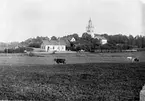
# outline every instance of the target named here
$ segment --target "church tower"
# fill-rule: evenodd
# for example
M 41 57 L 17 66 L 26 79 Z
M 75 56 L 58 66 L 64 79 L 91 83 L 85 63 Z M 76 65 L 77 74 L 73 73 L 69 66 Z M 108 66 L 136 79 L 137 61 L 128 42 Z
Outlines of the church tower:
M 90 19 L 86 28 L 86 32 L 92 36 L 93 38 L 94 36 L 94 28 L 92 24 L 92 20 Z

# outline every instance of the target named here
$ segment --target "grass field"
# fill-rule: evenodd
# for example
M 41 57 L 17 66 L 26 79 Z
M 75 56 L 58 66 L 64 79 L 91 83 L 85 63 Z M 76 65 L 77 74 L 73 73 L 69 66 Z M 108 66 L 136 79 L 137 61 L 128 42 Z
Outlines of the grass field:
M 7 65 L 1 65 L 0 68 L 0 100 L 30 100 L 53 101 L 139 101 L 139 93 L 145 83 L 145 63 L 88 63 L 84 64 L 77 64 L 55 65 L 28 65 L 30 66 L 22 65 L 15 65 L 11 66 Z
M 54 55 L 48 54 L 37 54 L 33 57 L 30 57 L 23 54 L 0 54 L 0 100 L 30 100 L 53 101 L 139 101 L 139 95 L 140 91 L 145 83 L 145 52 L 133 52 L 129 53 L 99 53 L 95 54 L 87 53 L 55 54 Z M 66 65 L 61 65 L 63 64 L 58 65 L 54 63 L 53 59 L 57 57 L 60 58 L 65 58 L 67 63 Z M 132 63 L 125 58 L 129 56 L 138 57 L 141 61 L 138 63 Z
M 69 53 L 53 54 L 54 55 L 50 54 L 46 54 L 48 53 L 43 54 L 37 53 L 35 56 L 31 57 L 27 56 L 23 54 L 0 54 L 0 64 L 6 65 L 10 64 L 11 65 L 21 65 L 36 64 L 34 65 L 39 64 L 37 65 L 42 64 L 46 64 L 51 65 L 49 64 L 54 64 L 54 63 L 53 59 L 56 58 L 64 58 L 66 59 L 66 63 L 68 64 L 85 63 L 128 63 L 132 61 L 128 61 L 127 58 L 129 56 L 136 57 L 140 59 L 140 62 L 145 62 L 145 52 L 128 52 L 126 53 L 98 53 L 94 54 L 90 53 Z

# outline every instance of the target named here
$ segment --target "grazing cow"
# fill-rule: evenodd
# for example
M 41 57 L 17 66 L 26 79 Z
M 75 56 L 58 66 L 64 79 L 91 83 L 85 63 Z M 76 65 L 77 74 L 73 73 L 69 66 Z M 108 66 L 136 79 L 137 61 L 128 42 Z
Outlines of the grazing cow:
M 55 58 L 54 60 L 57 64 L 62 63 L 62 64 L 66 64 L 66 60 L 65 59 Z
M 132 60 L 134 58 L 132 57 L 127 57 L 128 60 Z
M 139 62 L 139 59 L 137 58 L 131 57 L 127 57 L 127 59 L 133 62 Z
M 134 58 L 133 61 L 134 62 L 139 62 L 139 59 L 138 58 Z

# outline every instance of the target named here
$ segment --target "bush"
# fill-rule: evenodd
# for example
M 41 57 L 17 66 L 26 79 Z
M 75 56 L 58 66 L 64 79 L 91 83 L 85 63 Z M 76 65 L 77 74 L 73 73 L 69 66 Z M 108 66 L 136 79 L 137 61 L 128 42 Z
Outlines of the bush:
M 14 51 L 14 53 L 24 53 L 25 49 L 24 47 L 18 47 L 20 48 L 16 48 Z
M 27 51 L 33 51 L 33 48 L 25 47 L 21 47 L 14 49 L 15 48 L 4 49 L 4 53 L 24 53 L 25 49 Z
M 35 56 L 35 54 L 31 52 L 28 54 L 28 55 L 32 57 L 33 56 Z
M 31 43 L 30 42 L 29 47 L 40 48 L 41 47 L 41 43 Z
M 5 48 L 4 53 L 14 53 L 14 49 L 10 48 L 12 49 L 6 49 Z
M 145 48 L 138 48 L 137 51 L 145 51 Z

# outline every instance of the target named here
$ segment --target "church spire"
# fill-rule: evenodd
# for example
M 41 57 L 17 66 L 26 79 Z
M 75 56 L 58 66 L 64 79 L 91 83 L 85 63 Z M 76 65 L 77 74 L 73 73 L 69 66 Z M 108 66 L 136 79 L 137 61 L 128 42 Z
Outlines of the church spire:
M 93 34 L 94 31 L 94 26 L 93 28 L 91 17 L 89 21 L 88 22 L 88 26 L 87 24 L 86 31 L 87 33 L 92 35 L 93 37 L 94 35 L 93 36 L 94 32 Z

